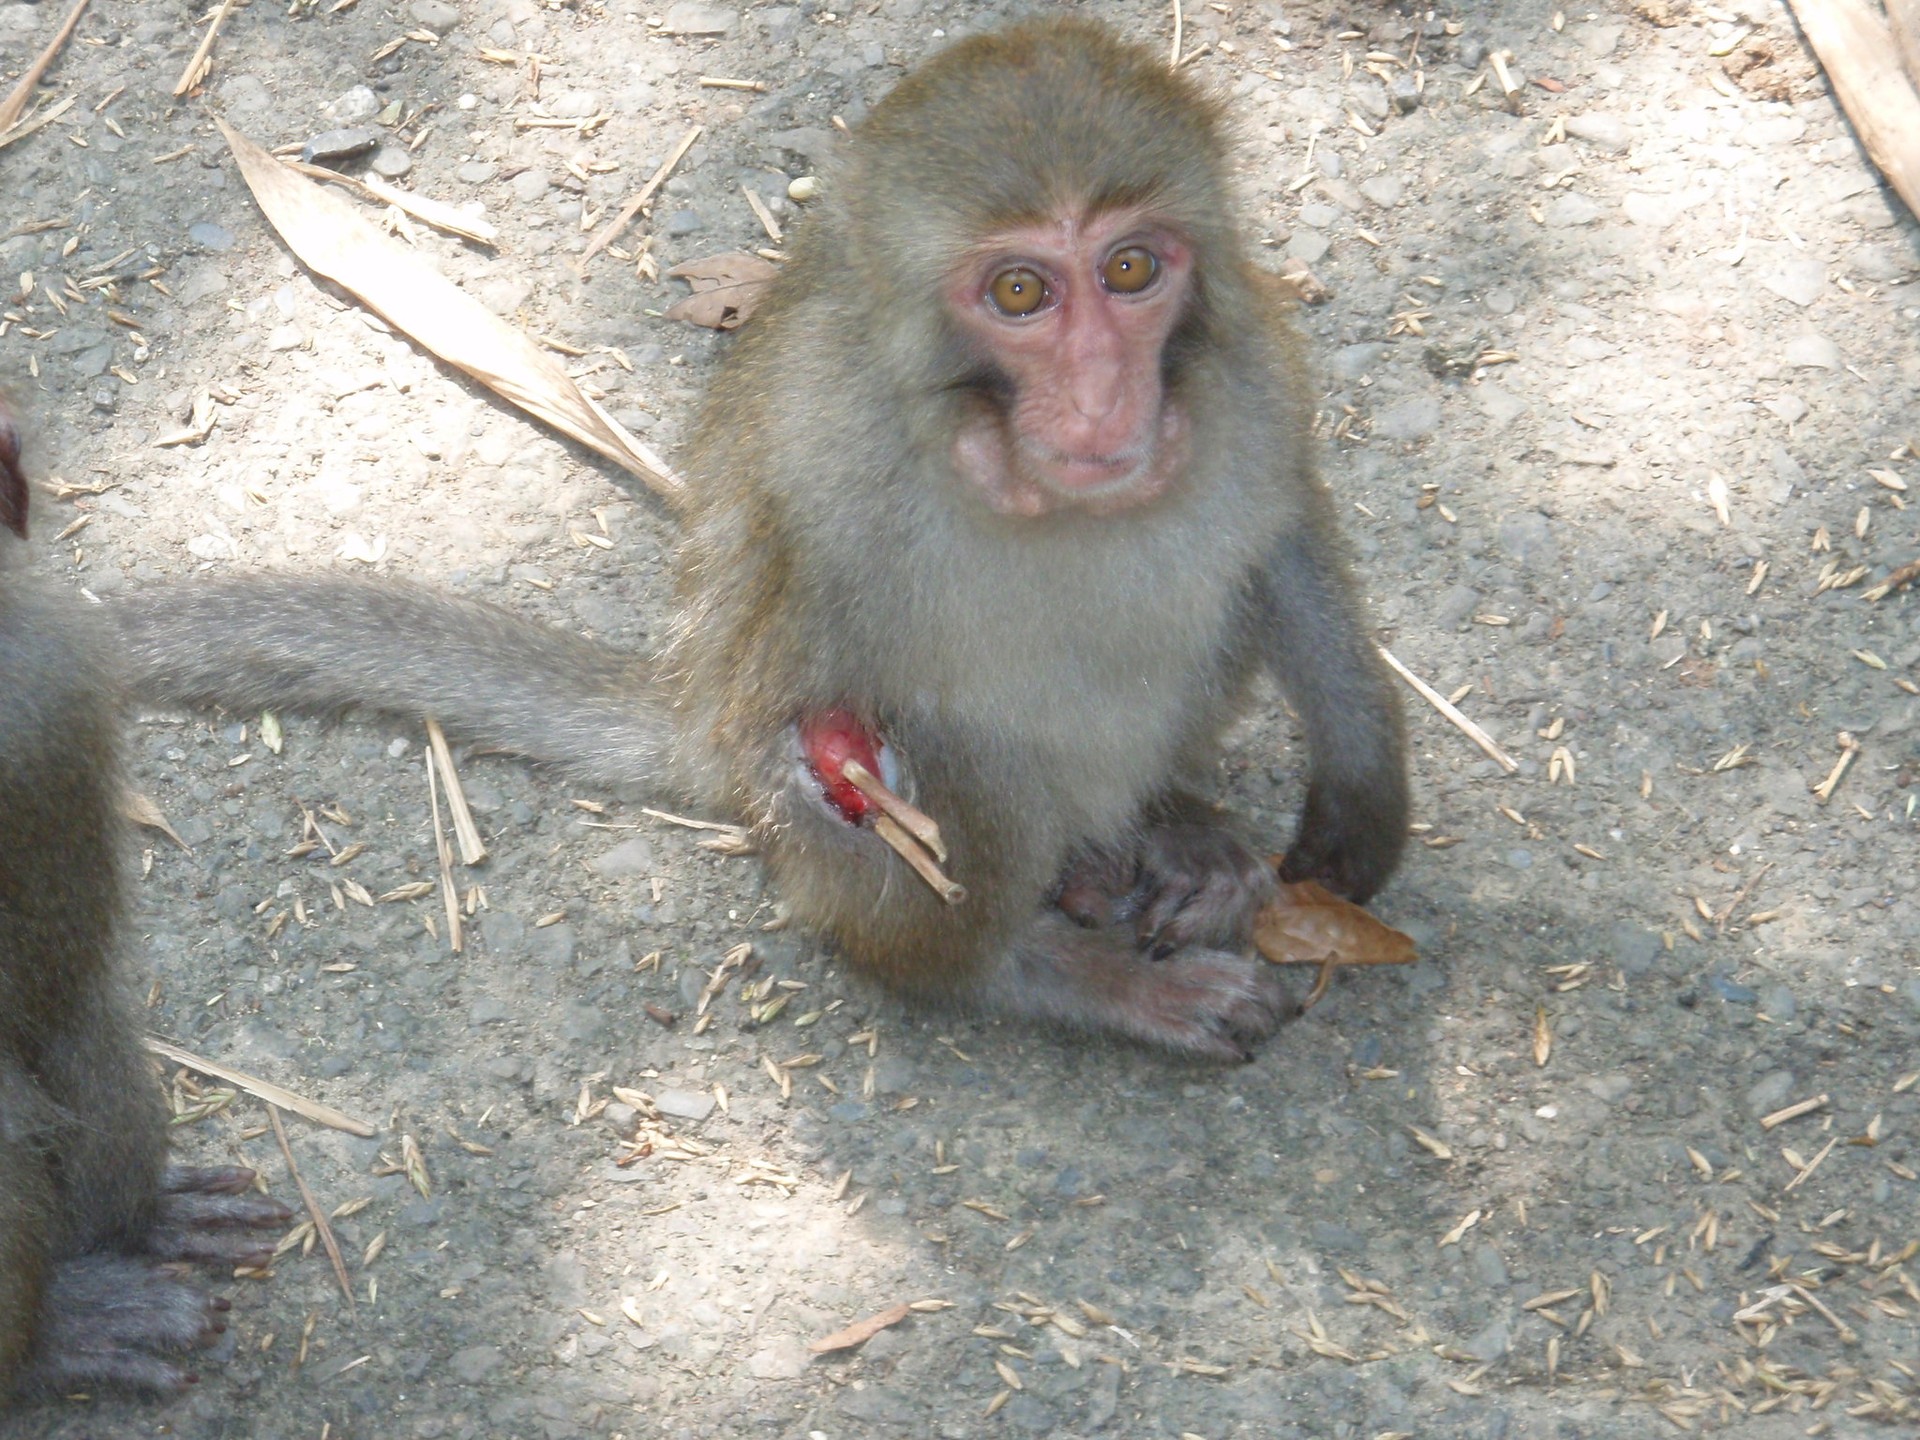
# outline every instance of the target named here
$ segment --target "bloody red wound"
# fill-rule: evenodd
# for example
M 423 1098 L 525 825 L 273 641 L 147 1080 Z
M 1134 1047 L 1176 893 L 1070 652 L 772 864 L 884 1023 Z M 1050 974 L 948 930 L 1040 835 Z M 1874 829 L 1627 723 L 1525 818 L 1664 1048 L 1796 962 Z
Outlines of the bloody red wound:
M 881 773 L 878 738 L 848 710 L 836 708 L 801 722 L 798 728 L 802 752 L 815 778 L 821 783 L 825 799 L 850 822 L 857 825 L 876 810 L 872 801 L 844 777 L 844 766 L 848 760 L 857 761 L 876 777 Z

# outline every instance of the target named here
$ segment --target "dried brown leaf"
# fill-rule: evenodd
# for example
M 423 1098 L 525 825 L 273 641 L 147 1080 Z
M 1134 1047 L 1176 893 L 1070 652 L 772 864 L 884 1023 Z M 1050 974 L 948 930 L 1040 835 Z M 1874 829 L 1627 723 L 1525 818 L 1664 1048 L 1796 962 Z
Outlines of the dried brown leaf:
M 744 252 L 727 252 L 679 264 L 666 272 L 668 277 L 686 280 L 694 293 L 670 307 L 664 317 L 718 330 L 730 330 L 745 322 L 758 306 L 778 268 L 761 257 Z

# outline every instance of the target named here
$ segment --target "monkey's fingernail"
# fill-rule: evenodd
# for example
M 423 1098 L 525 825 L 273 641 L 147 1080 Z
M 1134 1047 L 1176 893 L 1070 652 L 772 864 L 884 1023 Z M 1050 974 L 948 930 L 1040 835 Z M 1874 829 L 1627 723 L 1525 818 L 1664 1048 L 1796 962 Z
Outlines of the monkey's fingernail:
M 1178 948 L 1177 944 L 1171 940 L 1157 939 L 1153 942 L 1150 952 L 1151 958 L 1156 961 L 1163 961 L 1169 959 Z

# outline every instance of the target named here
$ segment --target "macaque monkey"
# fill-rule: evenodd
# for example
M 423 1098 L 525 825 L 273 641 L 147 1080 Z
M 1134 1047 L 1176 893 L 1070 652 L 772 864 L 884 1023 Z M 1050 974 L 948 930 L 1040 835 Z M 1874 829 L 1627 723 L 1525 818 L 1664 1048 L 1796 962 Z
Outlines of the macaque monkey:
M 251 1170 L 168 1170 L 165 1108 L 115 971 L 122 912 L 116 688 L 96 661 L 107 653 L 73 611 L 78 601 L 44 592 L 24 572 L 28 493 L 16 429 L 0 407 L 0 1402 L 109 1384 L 165 1392 L 191 1382 L 182 1359 L 217 1340 L 228 1306 L 163 1261 L 265 1262 L 271 1253 L 243 1229 L 287 1220 L 285 1207 L 248 1193 Z
M 1330 498 L 1314 474 L 1298 341 L 1241 248 L 1217 106 L 1161 60 L 1081 21 L 1041 21 L 958 43 L 902 82 L 860 128 L 767 298 L 722 368 L 693 441 L 676 629 L 657 668 L 416 587 L 270 577 L 162 587 L 122 614 L 145 694 L 158 700 L 428 710 L 469 735 L 736 816 L 751 827 L 793 915 L 891 987 L 1215 1058 L 1242 1058 L 1279 1023 L 1280 989 L 1248 949 L 1252 916 L 1273 892 L 1272 872 L 1209 805 L 1223 735 L 1261 671 L 1278 680 L 1305 730 L 1311 757 L 1304 814 L 1284 871 L 1364 901 L 1389 877 L 1404 845 L 1408 803 L 1400 712 L 1354 595 Z M 881 840 L 852 758 L 938 822 L 949 884 L 943 897 Z

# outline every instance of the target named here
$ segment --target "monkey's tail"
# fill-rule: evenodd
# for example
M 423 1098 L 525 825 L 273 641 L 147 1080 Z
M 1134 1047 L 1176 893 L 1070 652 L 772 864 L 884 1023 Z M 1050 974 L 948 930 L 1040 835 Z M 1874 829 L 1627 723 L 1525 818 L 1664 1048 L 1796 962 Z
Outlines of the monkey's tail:
M 404 582 L 360 580 L 320 575 L 259 576 L 162 584 L 134 591 L 107 606 L 125 639 L 133 692 L 150 702 L 246 709 L 277 708 L 327 714 L 358 707 L 400 715 L 432 715 L 451 733 L 563 766 L 587 779 L 631 792 L 670 794 L 670 708 L 646 661 L 479 602 Z

